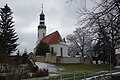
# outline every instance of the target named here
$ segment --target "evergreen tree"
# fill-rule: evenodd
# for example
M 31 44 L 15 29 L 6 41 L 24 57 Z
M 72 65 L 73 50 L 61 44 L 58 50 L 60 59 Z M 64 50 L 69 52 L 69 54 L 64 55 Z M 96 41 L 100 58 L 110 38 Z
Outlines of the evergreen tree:
M 21 54 L 20 56 L 20 51 L 18 50 L 16 54 L 17 54 L 16 57 L 17 55 L 16 60 L 17 61 L 19 62 L 20 60 Z
M 20 51 L 18 49 L 17 54 L 17 56 L 20 56 Z
M 25 48 L 23 55 L 22 56 L 23 63 L 26 63 L 28 58 L 27 51 Z
M 18 39 L 18 34 L 17 36 L 14 28 L 14 23 L 12 15 L 13 13 L 10 8 L 9 8 L 7 4 L 2 8 L 0 8 L 0 56 L 1 54 L 3 58 L 4 55 L 5 57 L 8 56 L 15 51 L 16 51 L 16 49 L 18 45 L 17 43 L 16 43 Z
M 46 53 L 49 53 L 50 51 L 49 45 L 43 42 L 41 42 L 40 45 L 37 46 L 36 51 L 36 55 L 46 56 Z

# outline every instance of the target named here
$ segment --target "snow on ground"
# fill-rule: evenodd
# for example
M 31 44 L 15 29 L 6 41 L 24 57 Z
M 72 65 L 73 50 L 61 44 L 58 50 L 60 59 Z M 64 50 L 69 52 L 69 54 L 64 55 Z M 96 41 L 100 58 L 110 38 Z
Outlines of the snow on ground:
M 35 63 L 38 67 L 40 69 L 48 69 L 49 72 L 57 72 L 58 68 L 55 67 L 55 65 L 47 63 L 39 62 L 35 62 Z
M 120 68 L 120 66 L 116 66 L 115 68 Z

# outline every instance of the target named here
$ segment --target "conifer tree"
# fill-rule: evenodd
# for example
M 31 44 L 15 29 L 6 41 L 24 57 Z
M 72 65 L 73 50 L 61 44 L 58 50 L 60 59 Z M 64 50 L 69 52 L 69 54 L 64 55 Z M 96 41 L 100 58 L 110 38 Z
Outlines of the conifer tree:
M 2 8 L 0 8 L 0 56 L 1 54 L 3 58 L 3 56 L 8 56 L 12 53 L 17 50 L 17 46 L 18 46 L 17 42 L 18 38 L 18 34 L 17 36 L 14 28 L 14 25 L 15 27 L 12 15 L 13 13 L 10 8 L 9 8 L 7 4 Z
M 43 42 L 41 42 L 36 48 L 36 55 L 45 56 L 47 55 L 45 54 L 50 52 L 50 49 L 49 44 L 47 44 Z
M 27 49 L 25 49 L 23 53 L 22 58 L 23 61 L 21 62 L 26 63 L 28 58 L 27 52 L 28 54 Z

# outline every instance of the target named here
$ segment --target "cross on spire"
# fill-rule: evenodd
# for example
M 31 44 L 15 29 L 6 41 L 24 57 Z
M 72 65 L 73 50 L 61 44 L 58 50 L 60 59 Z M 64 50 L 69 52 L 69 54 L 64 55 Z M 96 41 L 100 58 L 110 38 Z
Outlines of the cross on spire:
M 40 26 L 39 24 L 38 28 L 45 28 L 46 30 L 45 21 L 45 16 L 43 12 L 43 4 L 41 4 L 42 11 L 40 15 Z
M 43 4 L 41 4 L 42 10 L 42 14 L 43 12 Z

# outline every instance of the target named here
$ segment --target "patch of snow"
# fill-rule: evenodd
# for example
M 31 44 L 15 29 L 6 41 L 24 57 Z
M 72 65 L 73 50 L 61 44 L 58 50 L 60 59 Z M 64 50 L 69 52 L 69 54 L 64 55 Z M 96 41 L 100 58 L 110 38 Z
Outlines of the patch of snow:
M 58 74 L 49 74 L 49 76 L 58 76 Z
M 35 62 L 35 63 L 38 67 L 40 69 L 48 69 L 49 72 L 57 72 L 57 67 L 56 69 L 55 65 L 47 63 L 39 62 Z
M 120 66 L 116 66 L 115 68 L 120 68 Z

